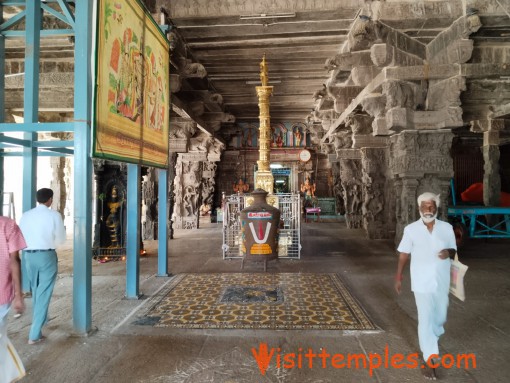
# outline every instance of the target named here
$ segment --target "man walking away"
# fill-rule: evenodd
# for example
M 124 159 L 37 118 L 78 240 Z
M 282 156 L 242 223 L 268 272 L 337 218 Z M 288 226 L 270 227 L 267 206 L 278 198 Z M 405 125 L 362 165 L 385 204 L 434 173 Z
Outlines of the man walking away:
M 37 190 L 36 197 L 39 205 L 23 214 L 20 221 L 20 227 L 27 243 L 27 249 L 23 252 L 26 259 L 27 271 L 32 293 L 33 307 L 32 325 L 30 330 L 28 344 L 35 344 L 44 340 L 41 330 L 47 321 L 48 309 L 58 271 L 56 247 L 64 243 L 66 235 L 62 217 L 58 212 L 50 209 L 53 199 L 53 190 L 46 188 Z

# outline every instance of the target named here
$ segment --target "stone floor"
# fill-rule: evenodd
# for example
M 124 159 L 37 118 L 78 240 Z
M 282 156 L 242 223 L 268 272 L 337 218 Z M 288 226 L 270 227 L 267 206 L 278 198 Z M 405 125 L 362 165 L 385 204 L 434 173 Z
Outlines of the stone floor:
M 302 228 L 302 260 L 283 260 L 268 263 L 268 273 L 337 273 L 380 330 L 374 331 L 231 329 L 182 329 L 135 325 L 137 321 L 148 308 L 149 302 L 170 284 L 173 277 L 156 277 L 157 263 L 156 242 L 145 242 L 149 255 L 140 260 L 140 289 L 144 296 L 140 301 L 123 299 L 125 288 L 125 263 L 121 261 L 105 263 L 93 262 L 92 295 L 93 326 L 98 329 L 88 337 L 72 337 L 72 249 L 65 247 L 59 251 L 59 274 L 50 308 L 50 321 L 43 331 L 47 338 L 45 342 L 31 346 L 26 343 L 30 321 L 31 300 L 27 299 L 27 313 L 18 319 L 9 318 L 9 329 L 11 338 L 25 364 L 27 375 L 23 382 L 246 382 L 317 382 L 424 382 L 419 368 L 395 368 L 385 364 L 385 357 L 400 353 L 407 356 L 418 351 L 416 328 L 416 309 L 409 285 L 408 270 L 405 276 L 403 293 L 398 297 L 393 291 L 393 277 L 397 259 L 392 242 L 365 240 L 362 230 L 348 230 L 343 223 L 307 223 Z M 476 355 L 477 368 L 441 368 L 438 373 L 440 379 L 450 382 L 507 382 L 510 378 L 510 367 L 507 362 L 510 351 L 510 303 L 509 296 L 510 242 L 502 240 L 480 241 L 471 240 L 460 253 L 461 260 L 469 266 L 466 282 L 467 298 L 465 303 L 451 298 L 446 334 L 441 338 L 441 353 L 472 353 Z M 196 231 L 176 231 L 174 240 L 169 241 L 169 267 L 172 274 L 186 273 L 263 272 L 257 264 L 248 264 L 240 271 L 241 260 L 224 261 L 221 256 L 222 226 L 209 224 Z M 315 353 L 342 354 L 363 354 L 372 358 L 372 365 L 377 364 L 379 355 L 382 361 L 380 368 L 363 368 L 361 359 L 356 369 L 356 358 L 343 368 L 327 359 L 324 367 L 321 359 L 315 359 L 311 368 L 305 355 L 310 350 Z M 264 355 L 264 345 L 274 352 L 262 374 L 254 355 Z

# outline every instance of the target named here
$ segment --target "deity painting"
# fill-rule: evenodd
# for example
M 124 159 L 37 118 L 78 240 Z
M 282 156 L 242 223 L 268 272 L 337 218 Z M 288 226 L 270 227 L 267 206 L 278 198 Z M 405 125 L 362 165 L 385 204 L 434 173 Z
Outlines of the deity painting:
M 93 152 L 93 156 L 130 162 L 141 161 L 146 165 L 166 166 L 168 161 L 168 139 L 169 103 L 169 68 L 168 41 L 156 23 L 137 0 L 102 0 L 98 6 L 97 87 L 95 97 L 95 127 L 96 131 Z
M 256 128 L 255 128 L 251 126 L 244 130 L 244 135 L 243 146 L 246 147 L 256 147 L 256 141 L 257 135 Z
M 271 146 L 274 147 L 282 147 L 287 146 L 287 129 L 283 124 L 281 125 L 272 125 L 271 128 L 272 137 Z

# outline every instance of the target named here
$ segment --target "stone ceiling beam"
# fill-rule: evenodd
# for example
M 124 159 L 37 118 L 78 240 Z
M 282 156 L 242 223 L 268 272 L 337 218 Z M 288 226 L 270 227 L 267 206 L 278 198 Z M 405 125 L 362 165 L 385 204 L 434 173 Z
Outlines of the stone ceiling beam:
M 269 60 L 284 61 L 288 58 L 292 58 L 298 55 L 316 55 L 320 52 L 321 55 L 329 56 L 338 51 L 339 44 L 343 41 L 343 37 L 339 37 L 338 42 L 324 44 L 318 43 L 314 46 L 307 45 L 305 44 L 301 46 L 264 46 L 248 48 L 240 46 L 234 48 L 224 49 L 199 49 L 195 51 L 196 58 L 202 62 L 206 63 L 208 59 L 220 56 L 225 60 L 229 60 L 241 58 L 251 58 L 252 60 L 256 57 L 261 57 L 266 52 L 266 59 Z
M 309 36 L 311 32 L 318 35 L 326 35 L 330 34 L 341 35 L 345 35 L 349 30 L 353 19 L 346 19 L 344 20 L 309 20 L 298 23 L 271 23 L 265 22 L 247 24 L 236 22 L 232 24 L 218 23 L 220 25 L 203 24 L 190 26 L 186 25 L 184 20 L 179 26 L 179 30 L 189 43 L 204 41 L 210 41 L 214 39 L 224 39 L 225 33 L 230 38 L 243 37 L 248 40 L 254 38 L 258 39 L 262 35 L 270 38 L 284 36 L 291 37 L 297 35 Z
M 510 65 L 501 63 L 502 64 L 453 64 L 429 66 L 395 67 L 387 67 L 368 84 L 349 105 L 335 122 L 331 126 L 329 130 L 322 139 L 323 143 L 339 126 L 344 123 L 346 117 L 356 109 L 364 98 L 378 89 L 385 80 L 392 79 L 404 81 L 420 80 L 443 79 L 459 75 L 468 78 L 485 78 L 491 76 L 510 76 Z
M 301 44 L 307 45 L 312 44 L 324 45 L 331 44 L 339 44 L 345 41 L 345 37 L 341 35 L 330 35 L 326 36 L 306 35 L 308 36 L 270 37 L 264 36 L 263 38 L 253 39 L 246 39 L 241 36 L 237 39 L 216 41 L 194 42 L 189 42 L 188 46 L 197 50 L 212 50 L 220 48 L 227 49 L 239 49 L 241 45 L 241 48 L 250 50 L 254 48 L 267 47 L 271 45 L 282 47 L 287 46 L 295 46 Z

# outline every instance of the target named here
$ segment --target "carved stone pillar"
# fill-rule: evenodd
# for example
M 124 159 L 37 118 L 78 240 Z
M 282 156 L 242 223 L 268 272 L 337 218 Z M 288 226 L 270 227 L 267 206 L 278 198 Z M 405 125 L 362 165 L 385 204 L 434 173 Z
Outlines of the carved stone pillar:
M 158 239 L 157 236 L 158 215 L 157 214 L 158 210 L 157 201 L 157 191 L 158 185 L 156 172 L 156 168 L 148 168 L 147 173 L 143 176 L 142 185 L 142 193 L 141 200 L 142 198 L 141 219 L 141 232 L 143 240 L 154 239 L 154 240 Z
M 484 197 L 484 204 L 487 206 L 498 206 L 500 201 L 501 180 L 499 173 L 499 163 L 500 153 L 498 145 L 483 145 L 484 169 L 484 177 L 483 181 Z M 489 132 L 483 134 L 485 135 Z
M 343 197 L 345 206 L 346 214 L 345 213 L 347 227 L 352 229 L 361 228 L 362 226 L 362 203 L 363 199 L 362 190 L 361 169 L 361 159 L 359 150 L 351 149 L 336 151 L 340 159 L 340 174 L 343 193 Z
M 487 206 L 498 206 L 500 201 L 501 183 L 501 179 L 499 169 L 499 163 L 500 153 L 499 148 L 500 140 L 499 133 L 504 127 L 504 120 L 500 119 L 489 119 L 483 120 L 473 121 L 471 129 L 474 132 L 483 132 L 483 147 L 482 149 L 484 161 L 484 177 L 483 181 L 484 199 L 484 204 Z
M 213 204 L 215 189 L 215 178 L 217 167 L 216 162 L 203 162 L 202 181 L 201 180 L 202 185 L 201 196 L 201 202 L 204 207 L 209 206 L 208 211 L 211 211 L 213 208 Z
M 173 240 L 173 220 L 172 220 L 174 208 L 175 201 L 174 194 L 174 184 L 176 175 L 177 157 L 177 153 L 170 152 L 169 155 L 168 181 L 168 206 L 169 212 L 168 217 L 169 238 Z
M 453 175 L 453 162 L 450 152 L 453 136 L 451 132 L 446 130 L 430 131 L 421 131 L 407 130 L 390 138 L 390 170 L 395 182 L 396 213 L 396 242 L 400 240 L 404 227 L 418 218 L 418 213 L 417 196 L 425 191 L 441 194 L 441 206 L 439 212 L 439 217 L 445 220 L 448 201 L 448 183 Z
M 175 203 L 172 215 L 172 220 L 176 228 L 181 229 L 194 229 L 198 228 L 199 220 L 199 212 L 201 192 L 202 168 L 202 162 L 206 160 L 206 152 L 198 152 L 192 153 L 178 154 L 176 169 L 176 174 L 174 178 L 174 189 Z
M 340 162 L 336 158 L 333 162 L 330 158 L 332 168 L 333 180 L 333 194 L 336 200 L 337 212 L 344 216 L 346 212 L 345 208 L 345 204 L 341 177 L 341 173 Z
M 66 204 L 68 192 L 69 185 L 68 178 L 69 171 L 67 171 L 67 178 L 66 175 L 66 167 L 69 167 L 68 162 L 65 157 L 50 157 L 50 166 L 52 170 L 52 178 L 50 183 L 50 187 L 54 193 L 54 205 L 56 209 L 61 215 L 64 220 L 65 218 L 66 208 Z
M 363 225 L 369 239 L 383 239 L 390 238 L 390 234 L 394 231 L 395 220 L 389 218 L 394 215 L 394 211 L 390 211 L 392 204 L 388 203 L 389 196 L 386 195 L 387 187 L 387 180 L 386 175 L 388 171 L 387 160 L 387 153 L 388 149 L 384 147 L 372 148 L 361 148 L 362 181 L 363 199 L 362 209 Z

